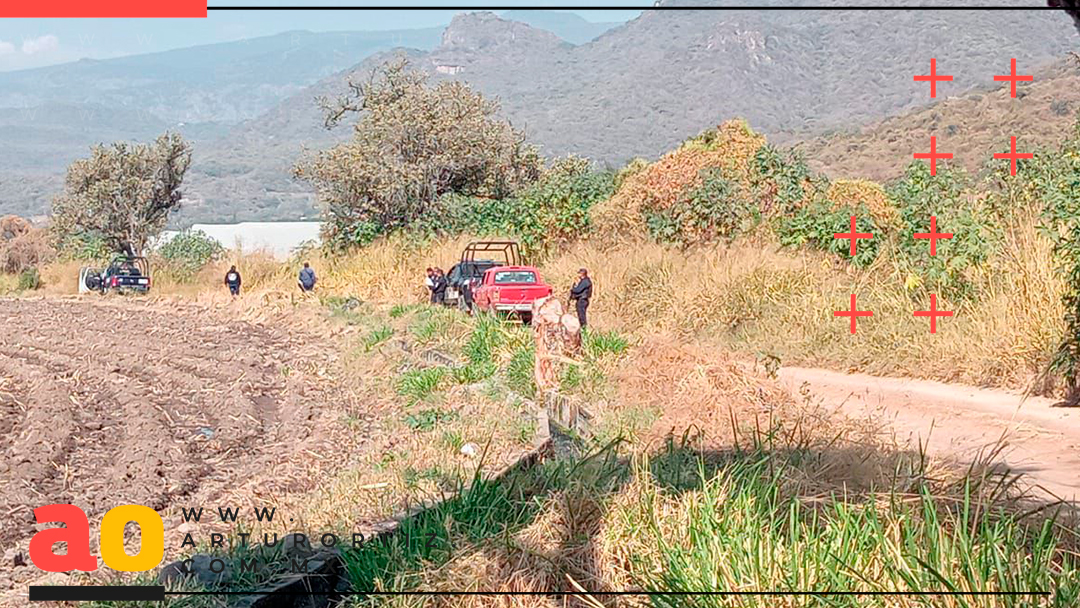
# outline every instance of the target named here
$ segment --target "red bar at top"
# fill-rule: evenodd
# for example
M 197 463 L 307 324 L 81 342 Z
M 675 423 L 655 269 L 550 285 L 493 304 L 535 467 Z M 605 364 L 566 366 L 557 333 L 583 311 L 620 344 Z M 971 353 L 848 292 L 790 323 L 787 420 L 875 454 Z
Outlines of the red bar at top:
M 121 18 L 125 17 L 148 18 L 180 18 L 207 17 L 207 0 L 5 0 L 0 3 L 0 18 Z

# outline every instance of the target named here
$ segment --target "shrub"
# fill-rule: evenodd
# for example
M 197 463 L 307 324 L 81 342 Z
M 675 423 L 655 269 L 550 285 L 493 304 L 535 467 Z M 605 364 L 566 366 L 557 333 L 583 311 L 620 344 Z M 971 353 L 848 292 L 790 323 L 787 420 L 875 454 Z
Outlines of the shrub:
M 663 209 L 647 209 L 643 211 L 646 227 L 651 237 L 657 241 L 687 245 L 713 242 L 732 238 L 757 218 L 757 210 L 754 204 L 739 190 L 738 186 L 724 177 L 719 170 L 709 169 L 704 172 L 701 184 L 685 193 L 672 205 Z
M 608 200 L 594 207 L 591 218 L 599 231 L 605 234 L 639 234 L 648 230 L 645 225 L 648 216 L 655 217 L 663 214 L 701 184 L 713 168 L 741 189 L 749 187 L 750 163 L 755 153 L 764 143 L 764 138 L 750 130 L 744 121 L 727 121 L 715 129 L 708 130 L 684 143 L 679 149 L 670 152 L 651 165 L 625 176 L 616 193 Z
M 613 190 L 613 176 L 609 173 L 594 171 L 587 160 L 572 156 L 555 161 L 537 182 L 508 198 L 498 199 L 449 193 L 438 200 L 439 211 L 416 221 L 409 232 L 431 235 L 439 234 L 511 235 L 519 239 L 527 253 L 540 253 L 552 246 L 579 238 L 587 231 L 590 225 L 589 211 L 594 204 L 610 196 Z
M 845 208 L 865 208 L 873 218 L 876 224 L 884 226 L 895 225 L 897 218 L 897 212 L 882 186 L 878 183 L 866 180 L 845 180 L 841 179 L 830 182 L 824 195 L 834 209 Z
M 57 248 L 62 258 L 69 260 L 76 260 L 101 263 L 109 260 L 111 252 L 104 238 L 99 234 L 92 232 L 77 232 L 62 236 L 57 242 Z
M 960 169 L 939 166 L 935 176 L 930 175 L 929 167 L 923 162 L 913 162 L 907 168 L 905 175 L 887 188 L 888 195 L 898 212 L 898 269 L 909 276 L 909 284 L 923 286 L 924 291 L 955 298 L 973 296 L 973 274 L 988 262 L 996 239 L 995 219 L 983 200 L 973 195 L 966 174 Z M 914 239 L 915 232 L 929 232 L 931 217 L 936 217 L 938 232 L 953 233 L 952 238 L 938 241 L 936 256 L 931 256 L 928 241 Z
M 613 189 L 617 191 L 621 188 L 624 183 L 631 177 L 648 168 L 650 164 L 647 160 L 636 156 L 615 174 L 613 182 Z
M 789 217 L 780 218 L 775 226 L 782 245 L 790 247 L 810 246 L 821 250 L 830 252 L 850 262 L 856 266 L 867 266 L 876 259 L 885 237 L 875 222 L 871 213 L 864 206 L 852 206 L 835 207 L 826 200 L 819 199 L 797 210 Z M 850 232 L 850 220 L 853 215 L 856 219 L 856 231 L 873 233 L 874 238 L 858 241 L 855 258 L 851 258 L 849 240 L 835 238 L 836 233 Z
M 1074 401 L 1080 387 L 1080 120 L 1077 120 L 1072 135 L 1058 151 L 1037 153 L 1032 160 L 1024 164 L 1024 170 L 1017 178 L 1001 177 L 1007 188 L 1013 190 L 1011 198 L 1020 204 L 1043 203 L 1042 228 L 1053 244 L 1053 252 L 1059 271 L 1067 278 L 1062 299 L 1065 309 L 1066 331 L 1051 362 L 1050 371 L 1063 376 Z
M 811 183 L 811 173 L 804 160 L 798 152 L 791 150 L 782 151 L 769 144 L 765 144 L 758 149 L 753 158 L 751 183 L 760 208 L 763 213 L 789 214 L 802 205 L 812 194 L 815 185 Z
M 5 216 L 0 218 L 0 272 L 16 274 L 35 268 L 53 258 L 55 253 L 50 244 L 49 239 L 45 230 L 33 227 L 30 222 L 17 216 Z
M 535 184 L 523 190 L 508 203 L 508 227 L 510 233 L 518 236 L 527 251 L 540 252 L 551 246 L 571 241 L 583 235 L 590 226 L 590 211 L 594 204 L 611 196 L 613 189 L 613 176 L 609 173 L 593 171 L 588 161 L 573 156 L 556 161 L 551 169 Z
M 175 274 L 179 280 L 188 280 L 208 264 L 221 258 L 225 251 L 223 246 L 217 241 L 202 231 L 188 229 L 180 232 L 158 249 L 158 254 L 164 261 L 168 270 Z
M 24 270 L 19 274 L 18 285 L 18 289 L 21 291 L 36 290 L 41 286 L 41 281 L 39 272 L 37 268 L 32 267 Z
M 509 204 L 505 201 L 489 198 L 452 193 L 447 193 L 440 198 L 437 204 L 439 211 L 418 220 L 411 229 L 426 234 L 456 234 L 465 233 L 481 236 L 496 235 L 504 233 L 509 222 Z

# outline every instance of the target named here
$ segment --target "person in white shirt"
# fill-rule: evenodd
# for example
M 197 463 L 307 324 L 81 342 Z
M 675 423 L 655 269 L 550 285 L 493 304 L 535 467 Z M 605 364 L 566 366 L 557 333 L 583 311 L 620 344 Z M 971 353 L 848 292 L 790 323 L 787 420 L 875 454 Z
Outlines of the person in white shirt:
M 430 291 L 430 303 L 434 304 L 436 301 L 436 296 L 435 289 L 436 285 L 435 280 L 435 274 L 433 269 L 429 267 L 426 270 L 425 287 Z

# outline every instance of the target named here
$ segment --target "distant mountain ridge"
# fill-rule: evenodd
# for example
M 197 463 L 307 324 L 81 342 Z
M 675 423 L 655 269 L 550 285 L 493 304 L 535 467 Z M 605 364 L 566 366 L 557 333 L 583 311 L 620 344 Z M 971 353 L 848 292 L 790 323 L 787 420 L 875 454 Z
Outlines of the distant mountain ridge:
M 0 72 L 0 206 L 0 214 L 37 215 L 46 211 L 52 196 L 61 188 L 64 170 L 73 159 L 87 155 L 92 144 L 124 140 L 149 140 L 167 129 L 178 130 L 195 144 L 197 167 L 210 143 L 229 134 L 231 129 L 277 108 L 283 101 L 374 54 L 394 48 L 434 49 L 441 44 L 445 28 L 430 28 L 370 32 L 356 31 L 326 32 L 292 31 L 270 36 L 104 60 L 88 60 L 28 70 Z M 571 13 L 519 11 L 519 17 L 541 20 L 555 32 L 576 39 L 596 35 L 613 25 L 590 23 Z M 260 151 L 242 151 L 225 139 L 215 146 L 232 154 L 256 154 Z M 298 206 L 279 209 L 274 213 L 296 215 L 311 207 L 307 198 Z M 237 189 L 219 181 L 212 189 L 223 197 Z M 249 181 L 245 196 L 256 197 L 259 184 Z M 214 178 L 215 167 L 207 166 L 203 183 Z M 274 165 L 288 167 L 291 159 Z M 232 217 L 227 208 L 221 217 Z
M 718 11 L 645 11 L 642 16 L 581 45 L 568 44 L 527 25 L 482 12 L 458 15 L 443 34 L 442 44 L 428 52 L 411 52 L 412 64 L 439 79 L 458 79 L 501 101 L 505 115 L 551 155 L 580 154 L 614 167 L 637 155 L 653 159 L 686 138 L 731 117 L 743 117 L 777 143 L 793 143 L 914 111 L 968 92 L 997 87 L 992 75 L 1008 72 L 1009 58 L 1016 57 L 1025 74 L 1080 46 L 1080 40 L 1067 16 L 1050 11 L 774 11 L 745 9 Z M 267 151 L 267 155 L 238 157 L 213 145 L 206 155 L 231 167 L 228 196 L 217 195 L 218 180 L 192 175 L 190 217 L 201 217 L 227 207 L 243 216 L 280 208 L 296 212 L 299 204 L 313 214 L 313 200 L 305 185 L 291 180 L 286 172 L 305 142 L 311 147 L 325 147 L 350 136 L 348 128 L 325 132 L 312 98 L 342 90 L 349 75 L 361 77 L 373 66 L 369 62 L 323 80 L 260 118 L 239 127 L 224 142 L 250 141 L 249 149 Z M 929 71 L 929 58 L 936 56 L 940 73 L 954 74 L 954 81 L 939 84 L 937 100 L 930 100 L 928 87 L 912 78 Z M 256 175 L 257 189 L 237 188 L 237 181 Z M 289 141 L 293 158 L 278 153 L 288 147 L 271 141 Z M 814 4 L 840 5 L 839 0 L 822 0 Z M 1042 6 L 1034 0 L 1020 5 Z
M 459 14 L 428 49 L 386 50 L 301 88 L 257 116 L 230 127 L 222 137 L 207 127 L 196 141 L 196 158 L 184 190 L 189 199 L 180 220 L 187 222 L 300 218 L 314 214 L 314 198 L 306 186 L 291 179 L 289 169 L 304 149 L 327 147 L 350 136 L 349 126 L 326 131 L 313 98 L 343 92 L 349 76 L 362 76 L 394 52 L 408 52 L 414 66 L 430 72 L 435 79 L 458 79 L 501 101 L 505 115 L 551 155 L 577 153 L 614 167 L 635 156 L 656 157 L 690 135 L 738 115 L 779 143 L 807 140 L 916 111 L 970 92 L 996 87 L 992 75 L 1008 72 L 1009 58 L 1016 57 L 1022 73 L 1030 73 L 1080 46 L 1080 39 L 1068 17 L 1055 11 L 813 11 L 739 10 L 647 10 L 638 18 L 576 45 L 545 30 L 484 12 Z M 928 73 L 930 57 L 937 58 L 939 73 L 954 74 L 954 81 L 938 84 L 938 98 L 931 101 L 926 84 L 913 82 L 913 75 Z M 814 5 L 841 6 L 841 0 L 813 0 Z M 1042 6 L 1037 0 L 1019 1 L 1011 5 Z M 0 183 L 0 208 L 5 204 L 5 184 Z M 762 0 L 776 6 L 808 4 Z M 0 139 L 6 128 L 0 119 Z

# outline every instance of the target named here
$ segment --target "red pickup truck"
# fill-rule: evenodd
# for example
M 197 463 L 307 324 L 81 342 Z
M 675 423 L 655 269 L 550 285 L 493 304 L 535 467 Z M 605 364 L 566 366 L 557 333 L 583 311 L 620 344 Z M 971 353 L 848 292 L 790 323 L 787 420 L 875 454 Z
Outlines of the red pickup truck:
M 544 282 L 536 268 L 529 266 L 499 266 L 488 270 L 484 273 L 482 281 L 473 291 L 473 303 L 476 310 L 483 311 L 515 313 L 525 323 L 529 323 L 531 318 L 532 301 L 548 296 L 552 293 L 551 287 Z

